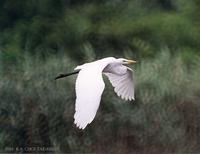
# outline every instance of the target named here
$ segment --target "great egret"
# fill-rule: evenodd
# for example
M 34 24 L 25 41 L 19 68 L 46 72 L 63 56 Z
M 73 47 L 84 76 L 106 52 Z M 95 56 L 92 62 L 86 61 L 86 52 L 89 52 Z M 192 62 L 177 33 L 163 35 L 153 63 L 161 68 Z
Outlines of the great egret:
M 66 74 L 61 74 L 54 79 L 58 79 L 74 74 L 79 74 L 76 80 L 76 84 L 75 88 L 76 92 L 76 102 L 75 107 L 74 122 L 79 129 L 83 129 L 92 122 L 95 116 L 98 109 L 103 91 L 105 87 L 104 80 L 103 82 L 102 74 L 106 75 L 114 88 L 114 90 L 121 98 L 129 101 L 134 100 L 134 89 L 132 69 L 123 64 L 131 64 L 137 62 L 133 60 L 129 60 L 122 58 L 117 59 L 113 57 L 104 58 L 99 60 L 81 65 L 76 67 L 74 72 Z

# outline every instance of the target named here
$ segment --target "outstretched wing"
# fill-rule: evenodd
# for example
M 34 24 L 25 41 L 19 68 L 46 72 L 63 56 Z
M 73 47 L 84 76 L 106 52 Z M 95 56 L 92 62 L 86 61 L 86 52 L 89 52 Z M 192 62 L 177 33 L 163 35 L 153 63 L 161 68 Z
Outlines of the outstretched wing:
M 133 77 L 133 73 L 132 69 L 127 67 L 127 69 L 126 73 L 122 75 L 111 73 L 104 73 L 109 79 L 114 88 L 114 90 L 117 94 L 119 96 L 123 99 L 128 100 L 134 100 L 134 86 Z M 126 67 L 125 65 L 124 67 Z
M 76 82 L 76 102 L 75 109 L 74 122 L 80 129 L 84 129 L 88 124 L 92 122 L 95 116 L 99 106 L 101 98 L 105 85 L 103 81 L 102 74 L 102 70 L 98 70 L 98 68 L 94 67 L 86 67 L 83 69 L 81 69 L 78 75 Z

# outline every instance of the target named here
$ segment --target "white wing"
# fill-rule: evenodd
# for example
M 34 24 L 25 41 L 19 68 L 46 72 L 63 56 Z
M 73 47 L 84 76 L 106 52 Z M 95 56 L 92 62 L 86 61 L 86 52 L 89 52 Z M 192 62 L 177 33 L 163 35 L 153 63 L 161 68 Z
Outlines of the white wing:
M 84 129 L 88 124 L 92 122 L 95 116 L 99 106 L 101 98 L 105 85 L 103 81 L 102 74 L 102 69 L 98 69 L 97 67 L 92 67 L 88 66 L 82 69 L 81 69 L 78 75 L 76 82 L 76 102 L 75 109 L 74 122 L 80 129 Z
M 123 99 L 128 100 L 134 100 L 134 88 L 133 77 L 133 73 L 132 69 L 127 67 L 127 69 L 126 73 L 122 75 L 111 73 L 104 73 L 109 79 L 114 88 L 114 90 L 117 94 L 119 96 Z M 124 67 L 126 67 L 125 65 Z

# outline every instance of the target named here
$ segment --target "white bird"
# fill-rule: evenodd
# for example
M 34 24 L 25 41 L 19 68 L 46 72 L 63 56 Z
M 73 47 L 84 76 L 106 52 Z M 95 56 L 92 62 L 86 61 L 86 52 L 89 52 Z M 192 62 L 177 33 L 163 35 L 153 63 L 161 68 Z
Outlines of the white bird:
M 99 60 L 81 65 L 76 67 L 74 72 L 66 74 L 60 74 L 56 79 L 62 78 L 74 74 L 79 74 L 76 80 L 76 84 L 75 88 L 76 92 L 76 102 L 75 107 L 74 122 L 79 129 L 83 129 L 92 122 L 95 116 L 100 104 L 101 96 L 105 87 L 103 79 L 102 74 L 106 75 L 114 88 L 114 90 L 121 98 L 129 101 L 134 100 L 134 92 L 133 73 L 132 69 L 123 64 L 131 64 L 137 62 L 133 60 L 129 60 L 122 58 L 117 59 L 113 57 L 104 58 Z

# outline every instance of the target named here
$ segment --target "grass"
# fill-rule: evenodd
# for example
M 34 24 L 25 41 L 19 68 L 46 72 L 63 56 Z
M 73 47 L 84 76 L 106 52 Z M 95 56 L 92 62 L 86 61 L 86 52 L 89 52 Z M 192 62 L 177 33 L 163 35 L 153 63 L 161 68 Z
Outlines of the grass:
M 190 66 L 185 64 L 180 54 L 172 55 L 165 49 L 153 59 L 142 59 L 133 69 L 135 70 L 136 98 L 135 102 L 126 102 L 117 97 L 109 81 L 105 78 L 106 86 L 100 107 L 94 121 L 83 131 L 79 131 L 73 124 L 75 94 L 74 85 L 76 76 L 57 81 L 52 80 L 58 73 L 69 72 L 79 63 L 76 63 L 66 55 L 64 56 L 50 57 L 43 61 L 38 58 L 33 58 L 29 55 L 24 56 L 24 62 L 16 66 L 10 68 L 6 73 L 0 72 L 0 101 L 0 120 L 1 124 L 0 129 L 0 148 L 4 153 L 7 146 L 16 147 L 37 146 L 54 147 L 56 152 L 67 152 L 124 153 L 145 153 L 149 152 L 154 153 L 168 152 L 185 153 L 199 152 L 200 148 L 200 94 L 200 77 L 200 68 L 199 59 L 194 59 Z

